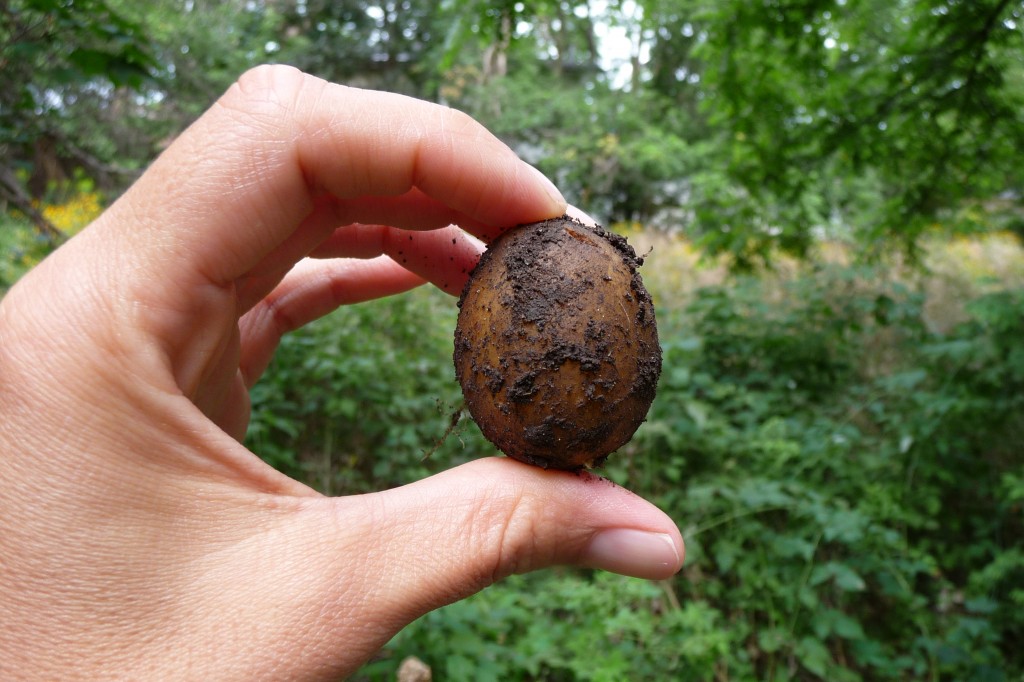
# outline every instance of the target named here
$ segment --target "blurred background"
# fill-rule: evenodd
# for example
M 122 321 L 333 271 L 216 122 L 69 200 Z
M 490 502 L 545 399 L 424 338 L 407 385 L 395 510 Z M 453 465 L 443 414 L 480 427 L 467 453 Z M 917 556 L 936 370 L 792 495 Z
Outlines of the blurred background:
M 567 197 L 649 254 L 643 273 L 657 306 L 666 366 L 649 420 L 601 473 L 658 503 L 681 525 L 689 549 L 685 570 L 672 581 L 648 582 L 568 568 L 512 578 L 469 600 L 429 614 L 400 633 L 355 679 L 391 681 L 405 656 L 420 657 L 440 680 L 1020 680 L 1024 675 L 1024 169 L 1024 2 L 1003 0 L 551 0 L 532 2 L 469 0 L 365 2 L 356 0 L 0 0 L 0 292 L 99 213 L 248 66 L 286 62 L 333 81 L 408 94 L 466 110 L 556 181 Z M 427 289 L 345 309 L 287 338 L 265 379 L 255 389 L 249 446 L 273 465 L 331 495 L 395 487 L 493 451 L 467 417 L 447 431 L 462 402 L 451 361 L 455 300 Z

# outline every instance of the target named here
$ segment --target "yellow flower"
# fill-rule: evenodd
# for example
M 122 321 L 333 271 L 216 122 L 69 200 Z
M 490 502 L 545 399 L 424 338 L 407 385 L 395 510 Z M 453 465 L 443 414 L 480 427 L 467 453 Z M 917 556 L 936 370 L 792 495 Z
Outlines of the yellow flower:
M 51 204 L 43 206 L 42 214 L 63 232 L 70 235 L 78 232 L 102 213 L 102 207 L 99 195 L 95 192 L 81 192 L 63 204 Z

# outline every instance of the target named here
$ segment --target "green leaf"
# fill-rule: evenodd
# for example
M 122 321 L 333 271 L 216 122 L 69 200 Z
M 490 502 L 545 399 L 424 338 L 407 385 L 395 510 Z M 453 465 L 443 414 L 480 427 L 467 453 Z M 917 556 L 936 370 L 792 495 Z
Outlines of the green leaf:
M 761 650 L 767 653 L 773 653 L 780 650 L 788 641 L 788 633 L 780 628 L 770 628 L 762 631 L 758 633 L 758 642 Z
M 835 579 L 835 584 L 841 589 L 845 591 L 861 592 L 865 590 L 866 584 L 864 580 L 851 568 L 844 564 L 836 564 Z
M 80 47 L 73 50 L 68 56 L 68 60 L 86 76 L 93 76 L 106 74 L 111 63 L 115 58 L 106 52 L 96 49 Z
M 836 562 L 828 562 L 828 563 L 816 566 L 812 571 L 809 581 L 811 585 L 818 585 L 830 580 L 841 590 L 846 591 L 860 592 L 866 589 L 866 582 L 848 565 Z
M 797 644 L 795 652 L 802 665 L 810 672 L 820 677 L 824 677 L 828 670 L 829 664 L 831 660 L 831 656 L 828 650 L 820 641 L 808 637 L 800 640 Z
M 845 613 L 836 609 L 824 608 L 814 613 L 812 620 L 812 628 L 819 639 L 824 640 L 833 635 L 848 640 L 860 640 L 865 638 L 864 630 L 859 622 Z
M 999 608 L 999 603 L 987 597 L 974 597 L 964 601 L 964 608 L 971 613 L 983 615 L 988 615 L 996 612 Z

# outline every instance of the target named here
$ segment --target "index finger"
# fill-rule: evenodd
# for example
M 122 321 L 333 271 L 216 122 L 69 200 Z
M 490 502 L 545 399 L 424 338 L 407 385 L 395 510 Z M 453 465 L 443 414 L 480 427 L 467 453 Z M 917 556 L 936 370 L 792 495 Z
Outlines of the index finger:
M 119 203 L 133 218 L 114 222 L 137 253 L 146 254 L 146 273 L 167 272 L 180 287 L 191 273 L 206 283 L 227 284 L 246 274 L 271 253 L 284 251 L 296 261 L 314 248 L 337 227 L 328 220 L 303 221 L 326 194 L 339 204 L 338 215 L 352 215 L 344 206 L 370 196 L 401 196 L 414 187 L 433 200 L 486 226 L 506 227 L 562 214 L 566 205 L 556 188 L 474 120 L 455 110 L 402 96 L 337 86 L 286 67 L 261 67 L 246 74 L 163 154 Z

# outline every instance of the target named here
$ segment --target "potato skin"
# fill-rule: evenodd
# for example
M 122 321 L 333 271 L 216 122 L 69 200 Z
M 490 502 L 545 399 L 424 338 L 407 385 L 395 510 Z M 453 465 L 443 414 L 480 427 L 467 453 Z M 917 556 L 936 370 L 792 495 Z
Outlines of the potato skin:
M 469 410 L 485 436 L 509 457 L 546 468 L 573 470 L 601 465 L 607 456 L 628 441 L 643 421 L 654 398 L 662 364 L 653 305 L 636 268 L 642 263 L 624 238 L 565 216 L 511 229 L 489 245 L 463 291 L 455 337 L 454 364 Z

